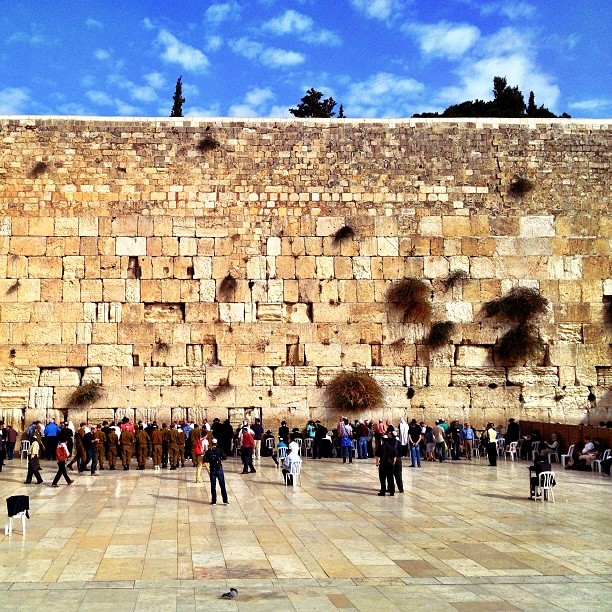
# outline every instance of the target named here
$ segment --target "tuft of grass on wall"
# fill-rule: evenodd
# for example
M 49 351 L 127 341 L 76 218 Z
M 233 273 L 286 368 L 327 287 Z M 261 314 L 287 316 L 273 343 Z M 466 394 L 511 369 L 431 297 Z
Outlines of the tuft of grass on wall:
M 426 344 L 431 348 L 435 349 L 450 344 L 452 335 L 455 328 L 455 323 L 448 321 L 438 322 L 431 325 L 429 334 L 426 339 Z
M 526 194 L 532 191 L 535 187 L 535 183 L 521 176 L 517 175 L 511 181 L 509 186 L 509 190 L 510 194 L 517 196 L 521 196 Z
M 213 137 L 209 135 L 206 135 L 198 141 L 196 148 L 199 152 L 203 153 L 216 150 L 220 147 L 220 143 Z
M 344 370 L 337 375 L 326 385 L 325 394 L 328 406 L 334 410 L 341 412 L 346 411 L 365 411 L 375 409 L 381 405 L 383 400 L 383 394 L 379 384 L 370 373 L 364 370 L 348 371 Z
M 218 292 L 219 296 L 222 300 L 228 300 L 232 298 L 237 286 L 237 282 L 235 278 L 228 272 L 228 276 L 224 277 L 219 286 Z
M 345 241 L 350 239 L 354 237 L 355 235 L 353 228 L 348 225 L 346 225 L 337 230 L 335 234 L 334 233 L 332 244 L 337 247 Z
M 428 323 L 431 315 L 431 305 L 428 298 L 430 290 L 426 283 L 418 279 L 407 278 L 391 284 L 386 294 L 387 300 L 392 307 L 402 313 L 403 323 Z
M 41 161 L 37 161 L 30 171 L 29 176 L 34 179 L 38 178 L 48 170 L 48 166 L 47 162 Z
M 88 406 L 94 404 L 103 397 L 103 388 L 102 384 L 95 382 L 90 382 L 76 388 L 69 397 L 68 402 L 68 406 L 81 407 Z
M 463 270 L 459 269 L 452 272 L 442 281 L 445 291 L 448 291 L 456 286 L 461 284 L 470 277 L 467 272 Z
M 499 340 L 496 350 L 497 356 L 503 361 L 514 365 L 536 357 L 544 350 L 545 345 L 537 329 L 534 325 L 526 323 L 520 323 L 507 331 Z
M 233 387 L 229 381 L 229 378 L 222 378 L 217 386 L 213 388 L 209 388 L 209 392 L 212 398 L 215 399 L 222 394 L 232 389 Z
M 522 323 L 527 323 L 546 312 L 549 303 L 547 299 L 536 290 L 531 288 L 519 287 L 515 287 L 505 295 L 500 298 L 485 303 L 484 308 L 485 315 L 488 317 L 498 317 L 509 322 Z
M 19 288 L 21 284 L 19 279 L 17 279 L 6 291 L 6 295 L 11 295 L 18 291 Z

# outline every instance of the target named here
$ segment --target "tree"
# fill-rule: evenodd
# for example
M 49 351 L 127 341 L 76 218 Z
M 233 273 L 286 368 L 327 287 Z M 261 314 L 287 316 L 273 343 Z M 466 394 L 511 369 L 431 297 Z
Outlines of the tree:
M 338 116 L 336 117 L 341 118 L 346 118 L 344 112 L 343 105 L 341 104 L 339 108 Z
M 183 115 L 182 108 L 183 104 L 186 100 L 182 96 L 182 76 L 180 76 L 176 83 L 175 90 L 173 98 L 173 104 L 171 112 L 170 117 L 182 117 Z
M 467 101 L 452 105 L 445 109 L 441 114 L 428 112 L 412 115 L 417 118 L 454 117 L 486 117 L 509 118 L 531 117 L 546 118 L 556 118 L 556 115 L 543 106 L 536 107 L 534 93 L 530 92 L 528 105 L 526 106 L 522 92 L 516 87 L 508 86 L 506 78 L 497 76 L 493 80 L 493 91 L 494 99 L 490 101 L 479 100 Z M 561 117 L 570 117 L 564 113 Z
M 301 118 L 332 118 L 335 114 L 333 109 L 336 105 L 335 101 L 332 97 L 322 100 L 323 94 L 311 87 L 296 108 L 290 108 L 289 112 L 296 117 Z

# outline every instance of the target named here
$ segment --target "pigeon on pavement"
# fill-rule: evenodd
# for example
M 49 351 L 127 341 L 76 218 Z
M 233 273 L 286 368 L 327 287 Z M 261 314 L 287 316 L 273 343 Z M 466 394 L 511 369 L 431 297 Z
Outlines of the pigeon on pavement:
M 222 594 L 221 598 L 228 599 L 234 599 L 236 598 L 238 594 L 238 590 L 237 589 L 232 587 L 227 593 Z

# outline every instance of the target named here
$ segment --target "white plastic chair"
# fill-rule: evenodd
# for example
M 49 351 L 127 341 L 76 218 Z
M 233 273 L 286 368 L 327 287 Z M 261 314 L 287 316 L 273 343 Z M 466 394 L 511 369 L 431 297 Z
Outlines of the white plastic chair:
M 240 438 L 236 438 L 234 448 L 234 456 L 239 456 L 241 449 L 241 445 Z
M 293 441 L 298 444 L 298 456 L 301 456 L 302 452 L 303 439 L 299 438 L 297 438 Z
M 570 459 L 572 458 L 575 445 L 571 445 L 569 446 L 567 454 L 560 454 L 562 467 L 565 468 L 566 460 Z
M 535 489 L 535 498 L 540 497 L 543 503 L 545 499 L 555 502 L 554 498 L 553 485 L 555 473 L 551 471 L 545 471 L 540 473 L 539 478 L 539 482 Z
M 591 463 L 591 467 L 592 471 L 596 471 L 601 474 L 601 463 L 607 459 L 610 458 L 612 451 L 609 449 L 607 449 L 602 456 L 602 457 L 597 459 L 593 459 Z
M 287 447 L 278 447 L 277 450 L 278 470 L 282 470 L 283 463 L 285 458 L 287 454 Z
M 267 438 L 265 442 L 265 447 L 271 451 L 274 449 L 274 439 L 272 438 Z
M 21 462 L 25 454 L 26 459 L 27 458 L 30 448 L 31 444 L 30 441 L 26 440 L 22 440 L 21 442 L 20 459 Z
M 293 462 L 290 467 L 289 474 L 288 472 L 287 477 L 285 480 L 285 489 L 288 485 L 288 480 L 290 476 L 292 479 L 292 486 L 295 488 L 299 479 L 301 485 L 301 462 Z
M 304 448 L 304 457 L 307 457 L 309 452 L 311 457 L 313 456 L 313 439 L 311 438 L 307 438 L 305 439 Z
M 533 441 L 531 449 L 532 461 L 535 461 L 536 457 L 538 456 L 539 452 L 540 441 Z
M 10 536 L 12 535 L 13 527 L 13 520 L 21 518 L 21 528 L 22 534 L 25 538 L 26 530 L 26 511 L 21 511 L 14 515 L 7 518 L 7 522 L 5 528 L 5 535 Z
M 509 454 L 513 463 L 517 457 L 517 446 L 518 442 L 514 441 L 509 444 L 505 451 L 504 458 L 506 461 Z
M 503 438 L 498 438 L 496 441 L 497 452 L 498 456 L 502 456 L 504 454 L 505 448 L 505 439 Z

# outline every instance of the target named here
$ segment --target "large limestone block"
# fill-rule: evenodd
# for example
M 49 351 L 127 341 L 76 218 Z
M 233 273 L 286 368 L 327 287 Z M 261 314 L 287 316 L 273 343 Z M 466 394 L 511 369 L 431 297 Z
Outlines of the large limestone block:
M 478 367 L 456 366 L 452 368 L 451 379 L 453 386 L 487 386 L 491 385 L 502 386 L 506 384 L 506 373 L 504 368 L 488 367 Z
M 318 368 L 310 366 L 302 366 L 300 367 L 295 367 L 295 384 L 298 386 L 312 387 L 316 387 L 318 380 Z
M 168 367 L 144 367 L 144 384 L 147 385 L 168 386 L 172 384 L 172 368 Z
M 338 344 L 331 344 L 327 345 L 318 343 L 305 343 L 305 355 L 306 365 L 327 366 L 341 366 L 341 357 L 342 347 Z
M 0 409 L 15 408 L 27 408 L 29 404 L 30 393 L 28 388 L 10 388 L 6 389 L 0 389 Z
M 510 367 L 507 371 L 507 381 L 515 385 L 524 386 L 556 386 L 559 384 L 558 367 Z
M 428 381 L 430 386 L 435 387 L 448 387 L 451 382 L 451 368 L 447 366 L 430 366 L 428 374 Z
M 31 387 L 29 391 L 29 397 L 28 408 L 34 410 L 45 411 L 53 408 L 53 387 Z
M 344 217 L 318 217 L 316 221 L 316 236 L 332 236 L 341 228 L 345 225 Z
M 485 366 L 489 367 L 494 366 L 492 351 L 492 347 L 478 346 L 472 346 L 462 345 L 457 348 L 457 353 L 456 364 L 459 366 Z
M 172 370 L 172 385 L 178 386 L 187 385 L 206 385 L 205 374 L 205 369 L 201 367 L 174 367 Z
M 348 321 L 350 313 L 350 304 L 313 303 L 313 321 L 323 323 L 345 323 Z
M 273 377 L 273 384 L 276 386 L 295 386 L 295 368 L 292 366 L 284 366 L 280 367 L 274 368 Z
M 409 383 L 409 386 L 416 387 L 423 387 L 427 386 L 428 372 L 428 368 L 421 366 L 415 366 L 407 368 L 405 374 L 407 383 Z M 408 373 L 411 376 L 408 380 Z
M 39 385 L 43 387 L 65 386 L 66 387 L 74 386 L 75 387 L 80 385 L 81 381 L 81 374 L 79 370 L 74 368 L 42 368 L 40 374 Z
M 403 386 L 406 384 L 405 379 L 405 371 L 403 367 L 395 366 L 383 366 L 381 367 L 371 367 L 370 372 L 374 379 L 382 386 Z
M 360 344 L 353 345 L 343 345 L 341 356 L 343 366 L 348 367 L 360 366 L 361 367 L 368 367 L 372 365 L 372 349 L 370 345 Z
M 526 215 L 519 218 L 519 233 L 521 237 L 555 237 L 554 219 L 554 215 L 530 216 Z
M 471 303 L 463 301 L 458 301 L 456 302 L 448 302 L 445 304 L 446 318 L 448 321 L 456 323 L 469 322 L 473 321 L 474 318 L 473 313 L 473 306 Z
M 245 318 L 245 305 L 242 303 L 219 303 L 219 320 L 226 323 L 239 322 L 244 322 Z
M 94 408 L 86 411 L 87 417 L 87 422 L 90 426 L 100 424 L 105 420 L 110 422 L 114 421 L 115 415 L 115 411 L 111 408 Z M 141 417 L 137 417 L 138 420 Z
M 257 305 L 257 309 L 256 313 L 258 321 L 283 321 L 283 305 L 279 303 L 270 304 L 260 303 Z
M 285 310 L 284 318 L 290 323 L 310 323 L 310 317 L 308 308 L 307 304 L 299 303 L 293 304 L 284 304 L 284 312 Z
M 39 368 L 33 367 L 15 367 L 8 366 L 0 368 L 0 390 L 27 388 L 33 386 L 38 386 L 39 382 L 39 376 L 40 372 Z
M 410 402 L 410 414 L 417 412 L 416 418 L 420 420 L 419 409 L 422 413 L 424 406 L 425 421 L 431 423 L 436 419 L 442 417 L 447 419 L 451 417 L 452 413 L 470 405 L 470 392 L 468 389 L 448 387 L 443 389 L 431 387 L 419 387 Z
M 87 349 L 87 362 L 89 366 L 129 366 L 133 365 L 132 349 L 132 345 L 90 345 Z

